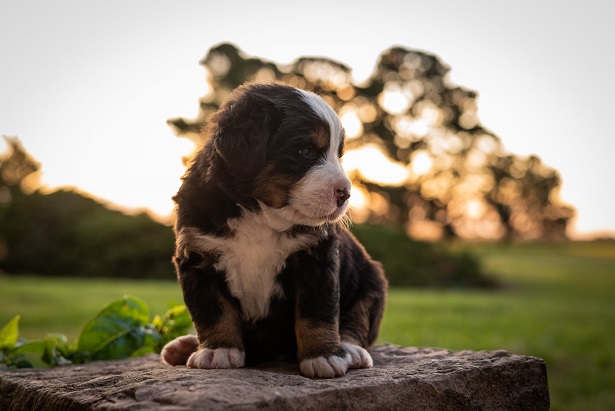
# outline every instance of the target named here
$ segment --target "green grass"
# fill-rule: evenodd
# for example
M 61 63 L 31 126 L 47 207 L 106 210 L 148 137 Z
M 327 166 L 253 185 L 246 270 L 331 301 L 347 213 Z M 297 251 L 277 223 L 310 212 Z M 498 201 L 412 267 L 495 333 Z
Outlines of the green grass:
M 391 289 L 379 341 L 411 346 L 443 347 L 450 349 L 506 349 L 515 353 L 542 357 L 547 363 L 553 410 L 600 410 L 615 409 L 615 343 L 615 242 L 590 243 L 538 243 L 503 245 L 457 243 L 448 246 L 453 250 L 468 250 L 478 255 L 488 270 L 504 284 L 502 288 L 488 291 L 458 290 L 441 291 L 408 289 Z M 182 301 L 180 289 L 176 282 L 69 279 L 50 279 L 38 277 L 0 277 L 0 325 L 16 314 L 22 314 L 21 331 L 23 336 L 30 339 L 43 337 L 47 332 L 60 332 L 75 339 L 81 327 L 107 303 L 126 294 L 138 296 L 146 301 L 154 313 L 162 313 L 171 305 Z
M 109 303 L 126 295 L 132 295 L 143 299 L 150 308 L 150 315 L 163 314 L 171 306 L 184 303 L 179 285 L 175 281 L 105 279 L 55 278 L 28 276 L 0 277 L 0 324 L 4 324 L 15 315 L 20 314 L 20 335 L 27 339 L 38 339 L 50 332 L 65 334 L 71 341 L 77 338 L 84 324 Z

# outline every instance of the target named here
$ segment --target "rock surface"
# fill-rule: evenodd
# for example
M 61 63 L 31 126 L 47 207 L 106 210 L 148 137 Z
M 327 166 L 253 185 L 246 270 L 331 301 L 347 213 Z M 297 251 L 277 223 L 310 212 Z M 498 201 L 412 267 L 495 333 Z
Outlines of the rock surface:
M 322 410 L 326 409 L 343 410 L 549 410 L 549 398 L 546 367 L 542 359 L 511 354 L 505 351 L 483 351 L 479 352 L 408 348 L 391 345 L 378 345 L 370 350 L 374 360 L 373 369 L 351 370 L 341 378 L 325 380 L 312 380 L 299 375 L 296 364 L 269 364 L 262 367 L 230 370 L 199 370 L 164 366 L 156 355 L 120 361 L 106 361 L 49 369 L 24 369 L 0 373 L 0 410 L 208 410 Z

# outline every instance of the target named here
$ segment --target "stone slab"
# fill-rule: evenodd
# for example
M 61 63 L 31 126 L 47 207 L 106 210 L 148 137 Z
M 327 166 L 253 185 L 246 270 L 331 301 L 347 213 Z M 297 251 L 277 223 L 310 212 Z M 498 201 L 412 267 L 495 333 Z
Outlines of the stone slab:
M 350 370 L 347 375 L 335 379 L 313 380 L 300 376 L 296 364 L 284 363 L 268 364 L 261 367 L 226 370 L 200 370 L 164 366 L 156 355 L 120 361 L 105 361 L 48 369 L 28 369 L 0 372 L 0 410 L 229 410 L 423 410 L 549 410 L 549 396 L 545 362 L 535 357 L 513 355 L 505 351 L 453 351 L 429 348 L 411 348 L 385 344 L 373 347 L 370 351 L 374 360 L 374 368 L 361 370 Z

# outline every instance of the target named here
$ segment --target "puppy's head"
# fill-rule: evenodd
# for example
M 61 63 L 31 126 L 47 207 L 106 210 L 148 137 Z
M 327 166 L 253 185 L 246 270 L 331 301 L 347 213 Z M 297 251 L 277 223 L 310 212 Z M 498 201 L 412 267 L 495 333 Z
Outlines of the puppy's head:
M 339 119 L 333 110 L 316 94 L 281 84 L 253 84 L 240 86 L 213 117 L 211 132 L 216 155 L 222 160 L 220 164 L 236 185 L 248 193 L 242 193 L 257 202 L 272 225 L 281 229 L 295 225 L 317 226 L 327 222 L 336 222 L 343 218 L 347 210 L 351 183 L 342 168 L 340 160 L 343 153 L 344 131 Z

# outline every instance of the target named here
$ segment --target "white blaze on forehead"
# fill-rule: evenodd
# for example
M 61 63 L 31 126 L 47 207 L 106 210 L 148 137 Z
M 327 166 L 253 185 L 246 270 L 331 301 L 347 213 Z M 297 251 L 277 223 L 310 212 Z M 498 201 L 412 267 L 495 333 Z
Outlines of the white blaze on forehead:
M 316 226 L 328 221 L 339 221 L 347 210 L 348 204 L 346 203 L 341 206 L 337 204 L 336 190 L 343 188 L 350 190 L 351 182 L 342 167 L 339 157 L 339 149 L 344 137 L 344 131 L 340 120 L 332 108 L 319 96 L 310 92 L 299 90 L 301 97 L 312 111 L 329 126 L 329 146 L 321 161 L 311 167 L 300 181 L 295 186 L 292 191 L 289 206 L 302 217 L 303 224 Z
M 337 115 L 331 107 L 319 96 L 311 92 L 303 90 L 300 90 L 303 98 L 314 111 L 317 115 L 328 123 L 330 131 L 330 144 L 327 156 L 328 161 L 337 160 L 339 147 L 342 141 L 343 135 L 343 127 Z

